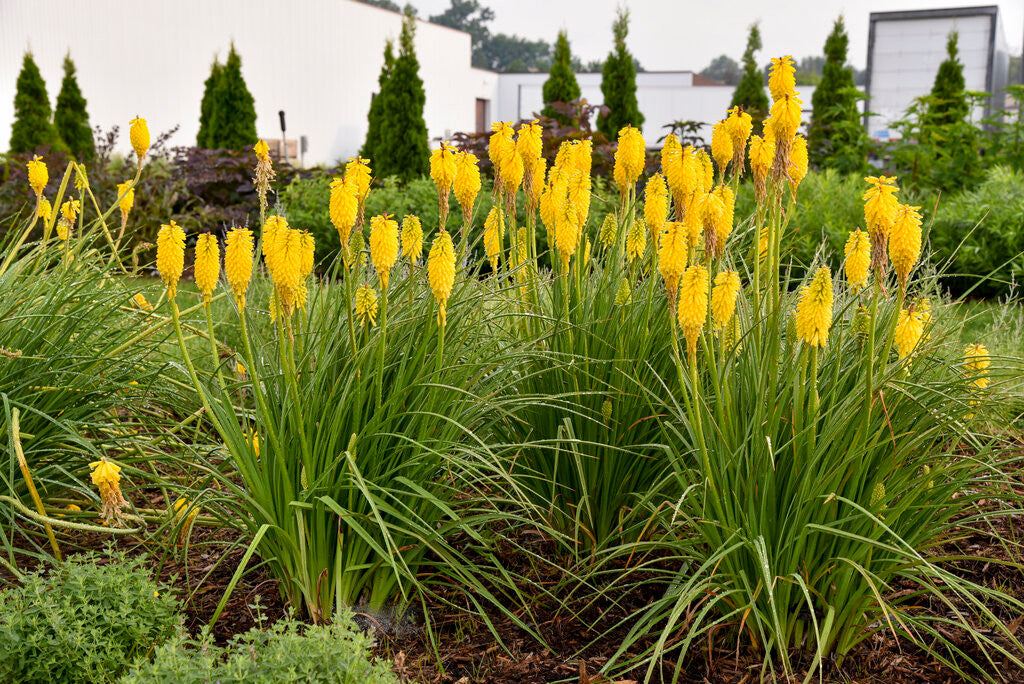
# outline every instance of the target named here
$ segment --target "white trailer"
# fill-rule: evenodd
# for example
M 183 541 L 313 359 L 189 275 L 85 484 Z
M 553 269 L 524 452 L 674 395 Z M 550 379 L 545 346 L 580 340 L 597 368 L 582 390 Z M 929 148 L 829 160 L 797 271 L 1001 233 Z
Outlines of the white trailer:
M 888 140 L 899 137 L 892 124 L 903 118 L 915 99 L 930 93 L 939 66 L 947 58 L 946 43 L 952 30 L 958 33 L 959 58 L 963 65 L 966 89 L 991 94 L 972 114 L 972 120 L 976 122 L 1001 110 L 1005 99 L 1004 89 L 1008 82 L 1009 54 L 997 5 L 972 7 L 908 11 L 874 12 L 870 14 L 867 66 L 865 125 L 869 136 L 877 140 Z

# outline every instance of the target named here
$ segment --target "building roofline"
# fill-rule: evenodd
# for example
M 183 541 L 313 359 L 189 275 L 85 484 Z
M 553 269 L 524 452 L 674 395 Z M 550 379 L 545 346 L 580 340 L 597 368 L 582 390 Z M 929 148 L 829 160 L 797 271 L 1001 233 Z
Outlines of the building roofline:
M 361 5 L 372 10 L 376 10 L 404 17 L 405 13 L 401 10 L 393 10 L 370 3 L 363 0 L 348 0 L 349 2 Z M 414 16 L 415 21 L 437 27 L 443 29 L 467 35 L 472 41 L 472 36 L 468 32 L 448 26 L 434 22 L 418 16 Z
M 869 16 L 870 23 L 878 20 L 891 21 L 933 18 L 940 18 L 987 15 L 998 15 L 998 5 L 985 5 L 983 6 L 972 6 L 915 10 L 906 10 L 871 12 Z

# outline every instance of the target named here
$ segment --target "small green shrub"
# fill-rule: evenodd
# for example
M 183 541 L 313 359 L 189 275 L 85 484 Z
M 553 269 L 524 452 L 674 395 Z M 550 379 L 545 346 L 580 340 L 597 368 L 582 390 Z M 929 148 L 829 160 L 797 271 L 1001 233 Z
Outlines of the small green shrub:
M 0 593 L 0 682 L 108 682 L 124 673 L 135 659 L 146 656 L 157 646 L 179 633 L 181 628 L 177 599 L 163 586 L 154 581 L 139 559 L 128 559 L 122 554 L 113 555 L 99 565 L 97 555 L 90 553 L 74 557 L 50 569 L 28 574 L 20 586 Z
M 162 646 L 152 663 L 147 662 L 121 680 L 122 684 L 187 684 L 205 682 L 259 684 L 275 684 L 295 682 L 345 684 L 384 683 L 397 681 L 387 664 L 367 656 L 370 638 L 356 629 L 347 616 L 341 615 L 332 625 L 307 627 L 294 621 L 281 621 L 266 630 L 255 628 L 244 634 L 236 636 L 225 648 L 218 647 L 207 637 L 199 639 L 180 639 Z

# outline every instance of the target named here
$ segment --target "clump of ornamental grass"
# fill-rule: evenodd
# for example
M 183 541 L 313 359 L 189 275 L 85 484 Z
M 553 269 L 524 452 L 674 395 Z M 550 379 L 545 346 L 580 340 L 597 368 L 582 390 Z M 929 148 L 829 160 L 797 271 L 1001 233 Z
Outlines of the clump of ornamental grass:
M 235 229 L 228 233 L 222 281 L 239 307 L 234 322 L 242 343 L 236 361 L 245 371 L 216 378 L 220 360 L 214 352 L 194 357 L 183 338 L 175 296 L 168 297 L 187 371 L 223 447 L 208 454 L 210 466 L 225 453 L 237 474 L 218 477 L 216 487 L 229 494 L 201 493 L 211 505 L 233 509 L 252 537 L 251 549 L 268 564 L 286 600 L 318 622 L 327 622 L 344 609 L 358 606 L 386 626 L 435 582 L 471 590 L 475 600 L 497 601 L 476 577 L 477 569 L 467 555 L 470 548 L 482 548 L 475 513 L 462 511 L 456 500 L 478 491 L 495 471 L 483 441 L 494 408 L 484 395 L 493 393 L 501 358 L 490 345 L 482 319 L 487 311 L 458 268 L 449 234 L 444 229 L 426 237 L 429 250 L 426 267 L 412 268 L 420 250 L 402 252 L 397 221 L 387 216 L 371 217 L 369 247 L 357 246 L 359 191 L 351 171 L 335 186 L 339 203 L 349 201 L 357 208 L 335 216 L 339 231 L 351 232 L 338 262 L 324 269 L 343 278 L 345 287 L 323 285 L 313 274 L 313 243 L 282 216 L 267 217 L 259 247 Z M 169 291 L 175 287 L 182 244 L 167 225 L 161 272 Z M 250 279 L 272 283 L 268 302 L 254 303 Z M 272 328 L 249 326 L 269 311 Z M 463 535 L 459 547 L 450 543 L 454 535 Z
M 780 262 L 799 179 L 791 174 L 796 94 L 785 76 L 786 58 L 774 65 L 772 118 L 764 126 L 777 148 L 770 167 L 762 168 L 752 144 L 753 174 L 766 176 L 752 225 L 765 227 L 735 238 L 724 253 L 739 266 L 743 285 L 732 328 L 716 326 L 716 295 L 701 272 L 722 270 L 711 253 L 693 254 L 681 282 L 677 318 L 688 352 L 677 356 L 677 372 L 648 387 L 653 411 L 660 414 L 681 497 L 662 506 L 665 535 L 645 547 L 628 550 L 648 581 L 660 573 L 667 587 L 663 596 L 628 619 L 629 632 L 612 662 L 649 662 L 648 679 L 668 657 L 681 668 L 692 645 L 726 628 L 738 643 L 761 653 L 768 675 L 790 677 L 797 673 L 792 654 L 806 654 L 808 680 L 833 660 L 839 663 L 874 634 L 919 647 L 966 676 L 990 676 L 997 658 L 1022 666 L 1022 645 L 1001 615 L 1019 613 L 1024 604 L 1001 590 L 955 574 L 955 557 L 941 548 L 962 530 L 985 525 L 997 514 L 982 503 L 993 496 L 1015 500 L 1001 439 L 986 432 L 982 420 L 1001 393 L 990 386 L 991 377 L 1006 377 L 983 346 L 962 346 L 954 308 L 937 298 L 936 275 L 915 273 L 921 250 L 921 220 L 915 208 L 900 204 L 895 178 L 867 178 L 864 233 L 852 234 L 842 275 L 820 266 L 797 289 Z M 981 655 L 975 658 L 958 645 L 951 632 L 964 633 Z

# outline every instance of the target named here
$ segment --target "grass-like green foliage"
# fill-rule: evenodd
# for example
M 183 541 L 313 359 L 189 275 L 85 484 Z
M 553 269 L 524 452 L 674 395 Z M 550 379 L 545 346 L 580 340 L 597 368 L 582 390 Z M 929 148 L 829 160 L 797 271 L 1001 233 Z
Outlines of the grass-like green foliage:
M 682 662 L 681 654 L 710 632 L 728 627 L 740 642 L 760 652 L 773 673 L 787 677 L 796 670 L 790 658 L 796 649 L 809 656 L 811 674 L 832 658 L 840 659 L 877 631 L 914 643 L 957 670 L 985 676 L 995 656 L 1020 664 L 1023 648 L 999 615 L 1019 613 L 1024 604 L 1001 590 L 965 579 L 952 572 L 956 557 L 944 557 L 939 545 L 965 528 L 982 527 L 999 512 L 982 506 L 982 500 L 997 495 L 1011 507 L 1019 506 L 999 440 L 982 431 L 993 407 L 1008 397 L 1021 361 L 993 356 L 989 389 L 979 393 L 964 365 L 957 310 L 936 297 L 936 277 L 931 273 L 912 280 L 906 301 L 892 280 L 887 295 L 876 289 L 855 293 L 837 276 L 832 330 L 824 349 L 814 351 L 798 339 L 792 322 L 799 295 L 784 273 L 773 278 L 771 265 L 761 273 L 761 291 L 749 269 L 739 317 L 739 346 L 724 346 L 704 331 L 695 363 L 650 389 L 651 401 L 666 418 L 664 438 L 674 451 L 681 496 L 665 514 L 667 534 L 650 569 L 664 567 L 665 557 L 677 559 L 664 596 L 635 617 L 619 653 L 634 652 L 641 637 L 661 636 L 645 653 Z M 897 313 L 920 297 L 931 297 L 933 310 L 915 354 L 900 360 L 893 343 Z M 950 637 L 950 629 L 963 630 L 985 655 L 973 660 Z M 749 237 L 732 246 L 733 259 L 749 250 Z M 775 213 L 770 221 L 788 240 L 786 223 Z
M 291 620 L 279 621 L 266 630 L 256 628 L 236 636 L 224 647 L 217 646 L 209 637 L 197 639 L 179 639 L 159 647 L 152 662 L 146 662 L 119 680 L 124 684 L 201 684 L 207 682 L 218 682 L 222 684 L 365 684 L 386 684 L 397 681 L 387 663 L 372 659 L 369 655 L 372 639 L 352 625 L 349 614 L 338 614 L 330 626 L 307 626 Z
M 311 288 L 308 311 L 296 313 L 287 325 L 280 319 L 269 335 L 241 332 L 249 379 L 220 392 L 212 379 L 200 387 L 240 483 L 227 472 L 218 478 L 231 497 L 224 502 L 254 537 L 259 555 L 269 563 L 291 605 L 301 606 L 318 621 L 348 606 L 364 605 L 374 612 L 403 611 L 429 577 L 429 567 L 438 567 L 475 591 L 478 600 L 486 600 L 487 590 L 472 581 L 470 562 L 447 539 L 460 531 L 475 539 L 468 515 L 455 512 L 455 500 L 475 492 L 488 474 L 497 472 L 477 434 L 484 433 L 493 407 L 482 394 L 494 391 L 495 374 L 503 362 L 480 318 L 486 310 L 478 296 L 463 291 L 466 281 L 457 286 L 449 305 L 442 358 L 434 299 L 425 286 L 425 267 L 400 264 L 392 273 L 384 337 L 384 296 L 376 328 L 354 325 L 355 350 L 348 327 L 353 285 L 377 280 L 365 267 L 345 276 L 346 285 Z M 225 453 L 218 448 L 209 454 L 212 472 Z M 244 315 L 249 322 L 266 315 L 247 308 Z M 209 355 L 193 359 L 212 371 Z M 258 434 L 258 456 L 249 435 Z
M 537 315 L 526 314 L 523 324 L 512 327 L 519 335 L 536 336 L 535 351 L 522 355 L 510 386 L 516 419 L 505 424 L 505 437 L 511 444 L 511 472 L 545 523 L 565 536 L 576 550 L 591 550 L 638 537 L 646 519 L 636 515 L 642 501 L 663 493 L 668 464 L 659 445 L 659 424 L 643 389 L 672 367 L 669 319 L 661 282 L 641 273 L 650 263 L 627 265 L 623 256 L 626 227 L 620 224 L 617 239 L 610 248 L 592 246 L 593 256 L 584 257 L 582 244 L 566 275 L 560 270 L 541 287 Z M 634 292 L 626 303 L 615 303 L 623 279 Z
M 83 554 L 56 565 L 49 570 L 27 574 L 18 587 L 0 592 L 0 679 L 9 682 L 110 682 L 126 672 L 135 659 L 148 657 L 156 647 L 180 633 L 181 627 L 177 600 L 169 589 L 152 579 L 142 560 L 118 554 L 102 559 L 94 554 Z

